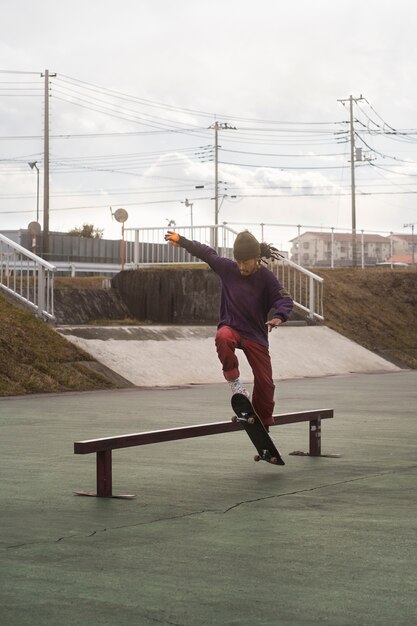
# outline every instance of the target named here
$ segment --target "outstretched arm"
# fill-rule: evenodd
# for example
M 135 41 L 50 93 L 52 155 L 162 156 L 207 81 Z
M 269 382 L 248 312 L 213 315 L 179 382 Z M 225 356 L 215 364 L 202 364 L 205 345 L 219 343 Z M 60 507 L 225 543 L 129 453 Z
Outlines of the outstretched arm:
M 230 260 L 219 256 L 215 250 L 209 246 L 196 241 L 192 241 L 184 237 L 173 231 L 168 231 L 165 235 L 165 240 L 175 247 L 181 247 L 187 250 L 192 255 L 207 263 L 215 272 L 219 273 L 224 265 L 232 263 Z

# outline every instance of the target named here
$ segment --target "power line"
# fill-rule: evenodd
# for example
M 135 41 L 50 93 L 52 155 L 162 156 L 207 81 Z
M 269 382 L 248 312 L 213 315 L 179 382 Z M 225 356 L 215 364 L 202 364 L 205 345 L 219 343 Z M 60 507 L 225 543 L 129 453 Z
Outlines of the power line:
M 315 154 L 288 154 L 270 153 L 247 151 L 226 149 L 219 147 L 220 151 L 223 152 L 252 155 L 257 156 L 267 156 L 283 158 L 309 158 L 324 157 L 345 156 L 345 153 L 337 153 Z
M 158 108 L 206 117 L 213 119 L 214 115 L 213 112 L 202 111 L 185 107 L 170 105 L 156 101 L 135 96 L 111 89 L 100 86 L 68 76 L 64 74 L 58 74 L 56 81 L 61 79 L 58 77 L 63 77 L 68 81 L 62 81 L 80 86 L 86 89 L 113 96 L 122 99 L 139 103 L 143 105 Z M 241 122 L 242 121 L 273 124 L 306 125 L 325 125 L 336 124 L 339 122 L 309 122 L 269 120 L 260 120 L 255 118 L 241 117 L 235 115 L 219 114 L 218 117 L 230 119 Z
M 327 170 L 342 169 L 347 166 L 304 166 L 306 167 L 298 166 L 300 167 L 292 166 L 285 166 L 287 165 L 278 166 L 267 164 L 254 164 L 234 163 L 222 161 L 219 161 L 219 164 L 226 165 L 243 167 L 260 168 L 268 169 L 289 170 Z
M 53 93 L 57 92 L 67 97 L 76 98 L 80 101 L 88 104 L 93 107 L 97 107 L 97 112 L 108 112 L 108 107 L 113 107 L 111 110 L 114 110 L 114 106 L 112 102 L 94 97 L 90 96 L 78 95 L 78 93 L 64 87 L 64 91 L 55 88 Z M 175 120 L 168 120 L 159 116 L 151 115 L 141 112 L 140 113 L 136 110 L 124 106 L 121 111 L 126 111 L 128 115 L 134 114 L 136 116 L 140 115 L 139 119 L 143 119 L 149 122 L 162 125 L 162 127 L 171 126 L 179 128 L 190 127 L 199 129 L 200 127 L 196 125 L 184 124 Z M 126 116 L 126 120 L 130 121 L 130 118 Z
M 41 76 L 41 72 L 25 71 L 7 70 L 6 70 L 0 70 L 0 74 L 29 74 Z

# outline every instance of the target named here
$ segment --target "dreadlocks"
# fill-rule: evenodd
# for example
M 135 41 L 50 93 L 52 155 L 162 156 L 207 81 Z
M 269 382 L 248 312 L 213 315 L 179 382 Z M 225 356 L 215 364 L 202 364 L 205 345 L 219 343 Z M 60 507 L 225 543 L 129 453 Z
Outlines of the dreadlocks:
M 266 259 L 270 259 L 279 260 L 285 258 L 272 244 L 268 244 L 263 241 L 260 245 L 260 255 L 262 258 L 262 262 L 266 264 Z

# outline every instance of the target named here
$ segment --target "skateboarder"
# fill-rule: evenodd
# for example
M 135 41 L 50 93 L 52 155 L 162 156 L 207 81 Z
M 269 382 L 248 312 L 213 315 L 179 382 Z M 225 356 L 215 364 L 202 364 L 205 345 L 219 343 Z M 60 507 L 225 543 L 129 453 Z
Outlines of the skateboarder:
M 254 377 L 254 385 L 252 399 L 253 407 L 266 427 L 273 423 L 274 391 L 271 362 L 268 345 L 268 333 L 288 319 L 293 306 L 292 298 L 268 268 L 264 266 L 263 259 L 278 258 L 278 251 L 270 245 L 259 242 L 248 230 L 237 234 L 233 249 L 235 261 L 219 256 L 213 248 L 195 241 L 191 241 L 172 231 L 168 231 L 164 239 L 174 246 L 185 248 L 189 253 L 205 262 L 218 274 L 222 283 L 220 317 L 215 342 L 218 356 L 222 364 L 223 374 L 230 386 L 233 394 L 242 393 L 250 397 L 239 377 L 239 363 L 235 352 L 237 348 L 242 349 L 251 367 Z M 272 316 L 268 321 L 268 314 L 271 310 Z

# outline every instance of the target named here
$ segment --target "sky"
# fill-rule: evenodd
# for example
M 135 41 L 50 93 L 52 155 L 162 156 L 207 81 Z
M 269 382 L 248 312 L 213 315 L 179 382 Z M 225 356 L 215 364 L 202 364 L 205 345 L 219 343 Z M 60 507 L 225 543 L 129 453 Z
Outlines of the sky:
M 257 0 L 121 0 L 55 1 L 0 0 L 0 232 L 25 227 L 37 218 L 37 172 L 27 164 L 36 161 L 40 173 L 39 220 L 43 224 L 43 202 L 45 70 L 49 69 L 50 197 L 49 230 L 64 232 L 87 223 L 103 230 L 105 238 L 119 239 L 122 229 L 111 214 L 120 207 L 129 212 L 125 228 L 164 227 L 172 220 L 179 226 L 214 224 L 215 166 L 215 122 L 222 126 L 218 133 L 219 222 L 238 230 L 247 227 L 259 235 L 262 222 L 264 238 L 285 250 L 301 225 L 301 231 L 333 228 L 349 232 L 352 226 L 349 96 L 353 96 L 354 143 L 363 153 L 355 153 L 356 221 L 357 231 L 409 233 L 417 218 L 417 39 L 415 35 L 417 4 L 409 0 L 314 0 Z

